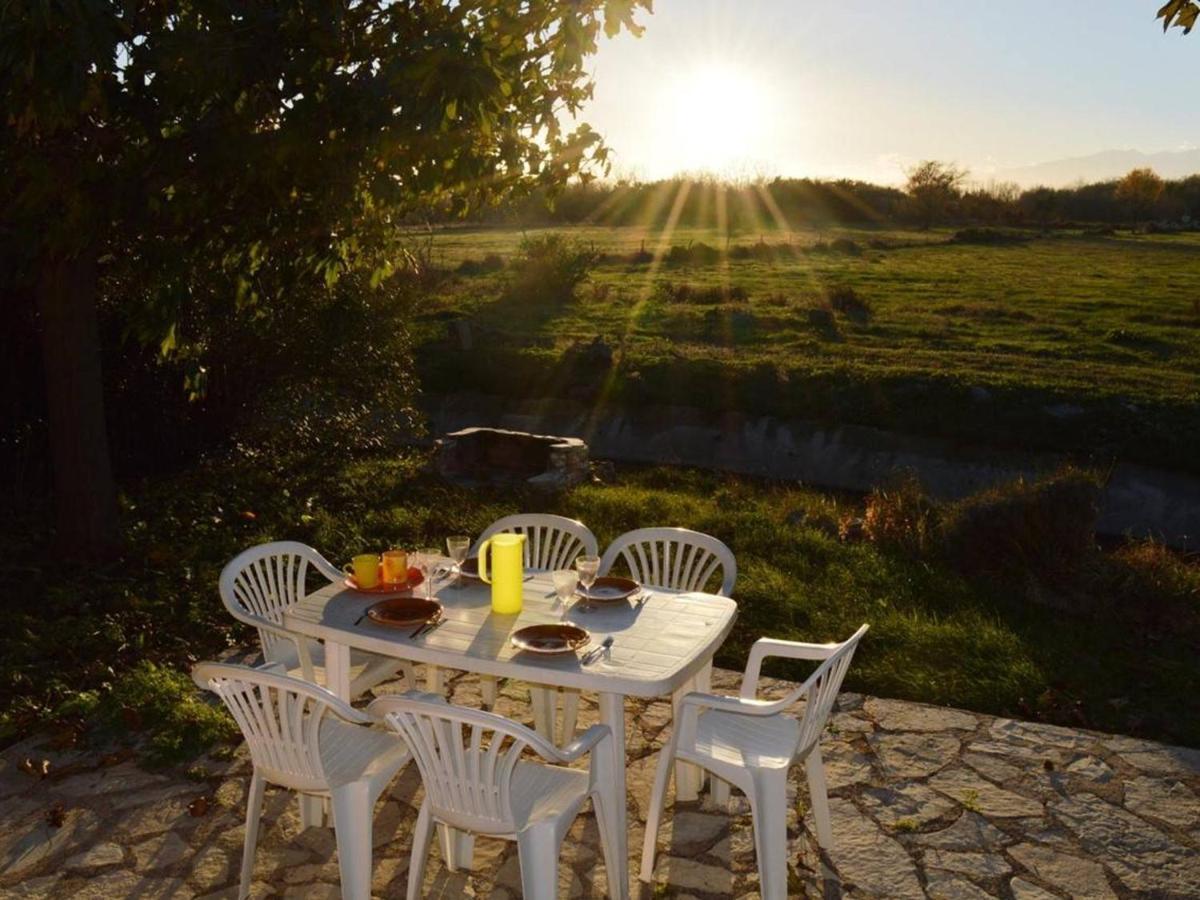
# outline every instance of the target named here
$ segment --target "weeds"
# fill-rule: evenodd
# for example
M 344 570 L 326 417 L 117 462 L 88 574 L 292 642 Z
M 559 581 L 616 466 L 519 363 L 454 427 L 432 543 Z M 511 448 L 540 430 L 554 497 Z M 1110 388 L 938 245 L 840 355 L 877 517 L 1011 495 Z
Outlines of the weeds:
M 845 284 L 837 284 L 826 289 L 825 298 L 830 308 L 849 319 L 859 323 L 865 323 L 872 317 L 872 310 L 868 301 L 859 295 L 853 287 Z

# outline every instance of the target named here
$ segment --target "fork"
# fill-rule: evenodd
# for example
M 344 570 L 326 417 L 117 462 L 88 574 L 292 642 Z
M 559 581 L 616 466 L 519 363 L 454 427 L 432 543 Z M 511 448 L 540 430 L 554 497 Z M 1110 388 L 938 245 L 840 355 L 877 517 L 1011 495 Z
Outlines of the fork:
M 436 628 L 444 622 L 444 614 L 439 614 L 438 616 L 418 626 L 410 635 L 410 640 L 424 635 Z
M 594 661 L 597 657 L 601 655 L 612 646 L 614 642 L 614 638 L 610 635 L 603 640 L 601 644 L 591 650 L 583 657 L 582 664 L 587 665 Z

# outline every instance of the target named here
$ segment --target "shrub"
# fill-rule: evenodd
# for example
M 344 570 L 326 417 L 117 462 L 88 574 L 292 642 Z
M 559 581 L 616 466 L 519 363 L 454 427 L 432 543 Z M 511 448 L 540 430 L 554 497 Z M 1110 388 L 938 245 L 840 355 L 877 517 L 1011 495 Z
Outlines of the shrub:
M 914 556 L 923 556 L 930 548 L 936 532 L 937 507 L 925 493 L 915 473 L 906 473 L 892 488 L 875 488 L 867 499 L 862 524 L 864 537 L 875 544 L 900 550 Z
M 829 251 L 852 256 L 861 256 L 862 252 L 861 246 L 853 240 L 846 238 L 838 238 L 829 243 Z
M 810 307 L 807 311 L 807 322 L 826 337 L 836 337 L 838 333 L 838 327 L 833 310 L 827 305 Z
M 715 265 L 720 259 L 720 252 L 717 248 L 702 242 L 694 242 L 685 246 L 679 245 L 673 245 L 667 253 L 664 261 L 667 265 L 678 266 L 706 266 Z
M 470 258 L 464 259 L 456 269 L 459 274 L 469 276 L 492 273 L 504 268 L 504 260 L 499 254 L 489 253 L 480 259 Z
M 1200 566 L 1154 540 L 1140 540 L 1126 543 L 1107 556 L 1098 570 L 1095 588 L 1111 600 L 1114 608 L 1136 620 L 1150 631 L 1183 631 L 1200 626 Z
M 685 282 L 677 283 L 663 281 L 656 284 L 656 291 L 661 299 L 669 302 L 702 305 L 716 305 L 726 303 L 746 303 L 749 299 L 749 295 L 743 287 L 736 285 L 717 285 L 698 287 Z
M 848 285 L 835 285 L 826 289 L 826 299 L 830 308 L 848 318 L 857 322 L 864 323 L 870 319 L 872 312 L 870 305 L 867 300 L 859 295 L 854 288 Z
M 523 238 L 518 253 L 510 268 L 512 275 L 505 292 L 510 298 L 523 302 L 542 305 L 569 303 L 574 297 L 576 288 L 588 279 L 597 258 L 594 248 L 584 246 L 580 241 L 555 233 Z
M 948 507 L 942 529 L 942 542 L 950 562 L 964 574 L 997 577 L 1020 583 L 1038 582 L 1056 589 L 1066 589 L 1096 552 L 1095 528 L 1099 512 L 1100 483 L 1096 473 L 1070 468 L 1034 483 L 1023 479 L 987 490 Z
M 217 743 L 233 739 L 237 734 L 236 726 L 223 707 L 207 701 L 187 675 L 177 670 L 148 661 L 143 661 L 118 680 L 107 693 L 83 692 L 58 710 L 59 717 L 86 719 L 97 724 L 105 736 L 126 735 L 132 732 L 144 732 L 148 738 L 147 762 L 158 766 L 174 764 L 190 759 Z
M 957 231 L 952 238 L 952 243 L 969 244 L 999 245 L 1025 243 L 1030 240 L 1030 236 L 1022 232 L 1010 229 L 982 227 L 968 227 Z

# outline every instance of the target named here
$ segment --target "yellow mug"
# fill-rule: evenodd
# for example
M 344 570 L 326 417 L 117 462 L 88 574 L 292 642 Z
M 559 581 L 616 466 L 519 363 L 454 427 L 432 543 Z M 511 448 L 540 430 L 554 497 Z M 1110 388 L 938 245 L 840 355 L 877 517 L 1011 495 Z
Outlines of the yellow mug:
M 386 550 L 382 555 L 383 577 L 384 583 L 394 585 L 406 583 L 408 577 L 408 570 L 407 555 L 405 551 L 398 549 Z
M 358 588 L 368 589 L 376 587 L 379 582 L 380 559 L 376 554 L 363 554 L 353 557 L 352 563 L 344 568 L 347 574 L 352 575 Z

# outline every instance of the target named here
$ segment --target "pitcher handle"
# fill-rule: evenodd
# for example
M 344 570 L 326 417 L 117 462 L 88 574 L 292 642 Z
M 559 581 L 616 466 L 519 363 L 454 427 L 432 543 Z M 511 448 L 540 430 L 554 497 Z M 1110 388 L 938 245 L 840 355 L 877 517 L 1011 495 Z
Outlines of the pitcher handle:
M 493 539 L 488 538 L 479 546 L 478 553 L 478 565 L 479 577 L 484 583 L 491 584 L 491 580 L 488 576 L 487 563 L 487 552 L 490 548 Z

